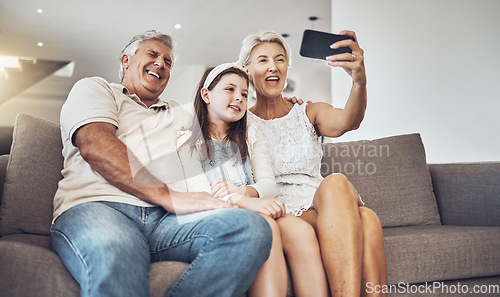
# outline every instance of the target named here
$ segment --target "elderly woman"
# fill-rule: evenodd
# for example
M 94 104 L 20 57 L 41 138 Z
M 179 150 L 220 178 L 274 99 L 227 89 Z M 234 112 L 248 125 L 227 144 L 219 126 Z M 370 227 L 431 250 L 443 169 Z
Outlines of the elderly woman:
M 247 71 L 256 93 L 256 104 L 249 110 L 248 117 L 249 127 L 264 135 L 269 141 L 271 156 L 278 189 L 278 198 L 286 204 L 287 212 L 302 219 L 286 223 L 286 217 L 279 220 L 286 257 L 307 261 L 307 249 L 300 252 L 295 248 L 293 254 L 287 254 L 286 239 L 287 235 L 304 228 L 313 228 L 316 233 L 316 238 L 304 238 L 305 242 L 313 240 L 319 242 L 323 262 L 332 296 L 366 296 L 366 283 L 373 286 L 387 284 L 386 264 L 382 228 L 377 215 L 365 206 L 355 189 L 345 176 L 340 174 L 333 174 L 323 179 L 320 173 L 320 165 L 322 154 L 318 136 L 338 137 L 351 130 L 357 129 L 362 121 L 367 103 L 366 80 L 363 51 L 359 46 L 354 32 L 344 31 L 339 34 L 353 36 L 356 41 L 346 40 L 333 44 L 331 48 L 350 47 L 352 52 L 327 57 L 328 64 L 333 67 L 342 67 L 352 78 L 353 84 L 349 98 L 344 109 L 335 108 L 329 104 L 321 102 L 298 105 L 284 99 L 282 94 L 291 60 L 289 47 L 283 37 L 273 32 L 267 32 L 248 36 L 244 39 L 240 54 L 240 61 Z M 294 271 L 300 270 L 300 261 L 293 261 L 297 267 L 290 267 L 294 280 Z M 297 293 L 308 288 L 293 288 Z

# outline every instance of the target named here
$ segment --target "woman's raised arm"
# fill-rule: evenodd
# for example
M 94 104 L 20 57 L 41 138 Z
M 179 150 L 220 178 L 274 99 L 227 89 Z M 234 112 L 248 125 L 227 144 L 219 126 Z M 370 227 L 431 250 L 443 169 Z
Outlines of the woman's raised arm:
M 340 35 L 348 35 L 354 37 L 355 41 L 349 39 L 340 41 L 333 44 L 331 48 L 350 47 L 353 53 L 345 53 L 327 57 L 328 64 L 333 67 L 339 67 L 344 69 L 352 78 L 353 83 L 348 100 L 344 109 L 336 108 L 326 103 L 319 102 L 310 104 L 307 108 L 307 113 L 310 120 L 313 124 L 320 135 L 330 137 L 337 137 L 342 135 L 346 132 L 357 129 L 363 120 L 367 104 L 366 76 L 364 62 L 364 52 L 359 46 L 357 38 L 355 33 L 351 31 L 341 31 Z

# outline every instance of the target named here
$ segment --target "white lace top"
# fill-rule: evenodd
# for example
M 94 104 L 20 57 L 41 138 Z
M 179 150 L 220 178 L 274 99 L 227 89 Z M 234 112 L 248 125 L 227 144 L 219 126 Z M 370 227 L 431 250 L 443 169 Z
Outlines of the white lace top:
M 252 112 L 248 111 L 248 132 L 249 142 L 257 134 L 261 134 L 268 140 L 269 150 L 273 164 L 273 169 L 276 179 L 278 193 L 276 197 L 286 204 L 287 212 L 294 215 L 299 216 L 305 211 L 309 209 L 312 205 L 314 194 L 320 183 L 323 179 L 320 172 L 321 160 L 323 154 L 318 136 L 314 128 L 306 114 L 306 108 L 307 104 L 295 104 L 288 114 L 283 117 L 269 120 L 264 120 L 256 116 Z

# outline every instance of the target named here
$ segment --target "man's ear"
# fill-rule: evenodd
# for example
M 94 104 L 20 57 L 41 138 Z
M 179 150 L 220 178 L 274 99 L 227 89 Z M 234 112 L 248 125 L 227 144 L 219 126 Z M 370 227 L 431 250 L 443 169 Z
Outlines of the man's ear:
M 201 91 L 201 96 L 203 100 L 206 104 L 210 104 L 209 91 L 207 88 L 202 88 Z
M 128 69 L 129 65 L 129 56 L 127 54 L 123 54 L 121 57 L 121 63 L 124 69 Z

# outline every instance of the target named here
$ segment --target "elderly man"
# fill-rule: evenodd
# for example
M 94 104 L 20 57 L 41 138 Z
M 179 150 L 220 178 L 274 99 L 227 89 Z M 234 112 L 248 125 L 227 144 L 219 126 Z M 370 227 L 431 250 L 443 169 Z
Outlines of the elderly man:
M 247 290 L 268 255 L 272 240 L 270 228 L 262 217 L 253 212 L 236 208 L 203 192 L 189 192 L 181 163 L 176 153 L 176 140 L 180 131 L 190 124 L 190 116 L 173 101 L 166 102 L 159 99 L 169 80 L 173 61 L 173 43 L 170 36 L 154 31 L 149 31 L 134 37 L 124 49 L 121 56 L 121 84 L 109 83 L 98 77 L 82 79 L 74 85 L 61 112 L 61 127 L 64 161 L 63 178 L 54 199 L 54 219 L 51 231 L 51 248 L 58 254 L 69 271 L 80 285 L 82 296 L 149 296 L 148 272 L 150 262 L 173 260 L 188 262 L 189 266 L 169 290 L 166 296 L 240 296 Z

